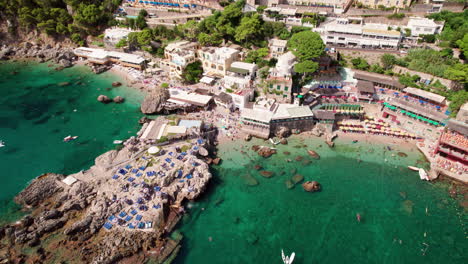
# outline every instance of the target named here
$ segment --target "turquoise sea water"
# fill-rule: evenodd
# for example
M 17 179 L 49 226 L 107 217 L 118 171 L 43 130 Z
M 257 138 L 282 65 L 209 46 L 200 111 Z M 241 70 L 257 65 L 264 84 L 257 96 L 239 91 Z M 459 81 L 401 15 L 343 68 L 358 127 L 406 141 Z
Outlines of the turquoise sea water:
M 417 173 L 407 170 L 406 165 L 428 166 L 421 162 L 419 153 L 405 150 L 409 157 L 398 157 L 397 150 L 387 151 L 384 146 L 338 141 L 335 149 L 330 149 L 323 143 L 310 139 L 303 140 L 295 139 L 287 146 L 278 145 L 278 154 L 264 160 L 249 149 L 252 144 L 265 145 L 270 144 L 259 140 L 249 143 L 239 141 L 219 148 L 223 163 L 215 169 L 215 177 L 209 192 L 196 203 L 189 203 L 189 213 L 184 218 L 179 230 L 184 234 L 183 247 L 175 263 L 281 263 L 281 248 L 288 254 L 296 252 L 296 263 L 467 263 L 468 244 L 466 238 L 467 215 L 447 193 L 447 184 L 422 182 Z M 286 188 L 285 181 L 293 175 L 294 169 L 308 180 L 316 180 L 322 184 L 322 192 L 306 193 L 299 184 L 292 191 Z M 254 168 L 256 164 L 276 174 L 271 178 L 263 178 Z M 247 186 L 244 179 L 248 173 L 260 182 L 258 186 Z M 306 149 L 315 149 L 321 156 L 321 160 L 311 160 L 306 153 Z M 303 156 L 303 161 L 294 161 L 297 155 Z M 362 218 L 360 223 L 355 219 L 358 212 Z M 285 155 L 282 151 L 290 151 L 291 155 Z M 284 159 L 293 159 L 289 163 Z
M 287 253 L 296 252 L 296 263 L 467 263 L 467 215 L 458 205 L 457 201 L 448 197 L 446 184 L 421 182 L 417 174 L 406 169 L 407 165 L 425 166 L 419 162 L 420 154 L 406 150 L 410 157 L 398 157 L 397 150 L 387 151 L 384 145 L 354 144 L 338 140 L 335 149 L 329 149 L 325 144 L 313 139 L 300 140 L 295 138 L 286 146 L 278 145 L 278 154 L 268 159 L 260 158 L 250 150 L 252 144 L 267 145 L 264 141 L 254 140 L 249 143 L 241 141 L 219 146 L 219 153 L 223 160 L 222 164 L 213 169 L 214 178 L 208 190 L 198 201 L 190 203 L 188 213 L 178 227 L 185 236 L 182 249 L 175 263 L 281 263 L 281 248 Z M 0 222 L 16 219 L 18 212 L 11 199 L 32 179 L 43 172 L 73 173 L 89 167 L 98 155 L 114 147 L 111 141 L 133 136 L 139 127 L 136 120 L 141 116 L 138 107 L 143 95 L 127 87 L 111 88 L 111 83 L 120 79 L 110 74 L 93 75 L 86 67 L 75 67 L 58 72 L 44 64 L 0 63 L 0 140 L 5 141 L 6 147 L 0 149 Z M 322 192 L 306 194 L 298 184 L 292 191 L 286 188 L 285 181 L 292 176 L 294 168 L 308 180 L 318 180 L 322 185 Z M 95 100 L 100 93 L 113 97 L 121 94 L 128 100 L 122 105 L 113 104 L 103 105 Z M 256 164 L 276 173 L 271 179 L 264 178 L 253 168 Z M 311 160 L 306 153 L 306 149 L 315 149 L 321 156 L 321 160 Z M 244 179 L 248 173 L 260 183 L 256 186 L 247 186 Z M 68 135 L 80 136 L 76 141 L 65 143 L 61 140 Z M 361 224 L 356 221 L 357 212 L 362 216 Z M 303 161 L 295 161 L 295 156 L 303 156 Z M 71 82 L 66 86 L 59 86 L 60 82 Z
M 27 63 L 1 63 L 0 68 L 0 139 L 7 145 L 0 149 L 0 221 L 15 219 L 17 210 L 12 201 L 13 197 L 26 186 L 29 181 L 42 173 L 51 172 L 69 174 L 89 167 L 97 156 L 114 147 L 112 143 L 114 139 L 124 139 L 134 135 L 139 127 L 137 120 L 141 115 L 139 108 L 143 95 L 136 91 L 124 86 L 112 89 L 111 82 L 122 81 L 119 77 L 109 73 L 95 75 L 85 66 L 77 66 L 57 72 L 46 64 Z M 96 99 L 101 93 L 113 97 L 119 95 L 128 99 L 122 104 L 101 104 Z M 68 135 L 79 136 L 77 140 L 66 143 L 61 140 Z M 69 82 L 69 85 L 61 86 L 61 82 Z

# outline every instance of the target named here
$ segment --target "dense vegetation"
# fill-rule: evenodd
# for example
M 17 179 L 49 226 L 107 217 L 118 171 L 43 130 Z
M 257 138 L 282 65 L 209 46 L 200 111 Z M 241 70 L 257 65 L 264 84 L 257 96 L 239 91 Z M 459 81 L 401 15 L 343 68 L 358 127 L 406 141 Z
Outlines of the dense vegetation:
M 18 27 L 28 30 L 37 29 L 52 36 L 66 35 L 71 36 L 71 39 L 77 42 L 82 42 L 83 37 L 90 34 L 97 35 L 104 28 L 113 23 L 113 12 L 120 4 L 122 0 L 2 0 L 0 3 L 0 19 L 9 21 L 11 25 L 9 29 L 11 33 L 15 33 Z
M 185 68 L 183 72 L 182 77 L 185 83 L 192 84 L 198 83 L 200 79 L 202 76 L 203 71 L 202 64 L 200 61 L 195 61 L 195 62 L 188 64 Z
M 448 11 L 443 11 L 439 13 L 435 13 L 428 16 L 437 21 L 445 21 L 444 29 L 438 38 L 442 41 L 441 45 L 448 47 L 461 47 L 463 43 L 467 44 L 468 39 L 465 39 L 465 37 L 468 33 L 468 9 L 461 13 L 455 13 Z M 459 42 L 460 39 L 463 42 Z

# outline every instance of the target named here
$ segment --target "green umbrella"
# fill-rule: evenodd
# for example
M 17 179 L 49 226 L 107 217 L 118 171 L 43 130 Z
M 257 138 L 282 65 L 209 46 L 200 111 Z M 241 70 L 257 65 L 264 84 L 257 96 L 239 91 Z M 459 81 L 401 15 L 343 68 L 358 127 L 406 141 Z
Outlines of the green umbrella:
M 406 113 L 406 111 L 404 110 L 400 110 L 401 113 Z

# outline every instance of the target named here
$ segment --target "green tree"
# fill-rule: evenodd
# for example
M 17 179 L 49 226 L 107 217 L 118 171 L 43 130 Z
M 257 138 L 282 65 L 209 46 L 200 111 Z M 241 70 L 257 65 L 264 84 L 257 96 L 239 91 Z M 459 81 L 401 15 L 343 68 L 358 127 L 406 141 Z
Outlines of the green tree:
M 467 58 L 468 58 L 468 33 L 466 33 L 463 38 L 456 41 L 456 43 L 458 46 L 463 52 L 464 57 Z
M 351 59 L 351 63 L 353 64 L 354 68 L 361 70 L 368 70 L 370 66 L 366 60 L 360 57 L 356 58 Z
M 300 62 L 304 62 L 304 61 L 316 59 L 321 56 L 324 52 L 325 46 L 319 34 L 311 31 L 303 31 L 298 33 L 294 34 L 288 42 L 288 47 L 291 52 L 296 56 Z
M 237 27 L 235 36 L 235 40 L 239 42 L 247 42 L 250 40 L 257 38 L 262 32 L 262 22 L 259 14 L 255 14 L 251 16 L 244 16 L 241 21 L 240 25 Z
M 127 46 L 128 44 L 126 39 L 122 39 L 117 43 L 116 43 L 115 47 L 117 48 L 121 48 Z
M 452 112 L 451 115 L 452 117 L 456 116 L 456 114 L 459 110 L 461 106 L 467 102 L 468 102 L 468 91 L 464 90 L 460 90 L 460 91 L 455 92 L 450 95 L 449 94 L 448 100 L 449 98 L 450 103 L 449 107 Z
M 318 63 L 310 60 L 308 60 L 296 64 L 294 65 L 294 69 L 296 73 L 307 75 L 311 74 L 318 70 L 319 66 Z
M 444 77 L 448 79 L 460 82 L 466 84 L 468 84 L 468 64 L 457 64 L 453 66 L 446 69 L 444 73 Z
M 191 20 L 180 26 L 180 30 L 183 34 L 185 38 L 191 41 L 195 41 L 196 40 L 199 33 L 199 29 L 198 24 L 199 23 L 194 20 Z
M 183 72 L 182 77 L 185 82 L 189 84 L 193 84 L 198 83 L 201 77 L 203 72 L 202 64 L 199 60 L 194 62 L 187 65 Z
M 395 64 L 397 59 L 396 58 L 394 55 L 385 53 L 381 57 L 381 62 L 385 70 L 391 69 Z

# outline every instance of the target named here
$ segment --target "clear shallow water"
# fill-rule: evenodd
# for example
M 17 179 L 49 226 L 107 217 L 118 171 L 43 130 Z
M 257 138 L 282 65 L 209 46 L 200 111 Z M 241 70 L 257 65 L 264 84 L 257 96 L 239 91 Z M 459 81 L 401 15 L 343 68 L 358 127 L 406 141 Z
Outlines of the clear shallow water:
M 122 81 L 119 77 L 109 73 L 95 75 L 85 66 L 77 66 L 57 72 L 46 64 L 27 63 L 1 63 L 0 68 L 0 139 L 7 145 L 0 149 L 0 222 L 14 219 L 18 209 L 12 201 L 13 197 L 26 186 L 29 181 L 42 173 L 51 172 L 69 174 L 89 167 L 97 156 L 114 147 L 112 141 L 116 139 L 124 139 L 134 135 L 139 127 L 137 120 L 143 115 L 139 112 L 139 104 L 144 96 L 139 92 L 124 86 L 112 89 L 111 82 Z M 112 98 L 118 95 L 125 97 L 126 103 L 102 105 L 96 99 L 101 93 Z M 68 135 L 80 136 L 76 141 L 65 143 L 61 140 Z M 61 86 L 61 82 L 69 82 L 69 85 Z
M 410 156 L 403 158 L 398 156 L 396 151 L 386 152 L 383 145 L 369 145 L 338 142 L 334 151 L 318 141 L 306 140 L 302 142 L 293 139 L 288 146 L 277 145 L 279 154 L 267 159 L 260 158 L 249 149 L 252 144 L 267 145 L 261 141 L 251 143 L 239 142 L 222 146 L 219 151 L 224 162 L 215 170 L 215 178 L 209 191 L 196 203 L 189 204 L 189 214 L 184 217 L 180 230 L 184 235 L 183 247 L 175 263 L 281 263 L 281 248 L 287 253 L 296 252 L 296 263 L 466 263 L 468 248 L 466 237 L 467 216 L 454 200 L 447 196 L 447 185 L 440 183 L 429 183 L 420 181 L 417 173 L 409 171 L 405 166 L 418 164 L 420 153 L 404 151 Z M 322 184 L 322 191 L 317 193 L 305 193 L 300 185 L 291 190 L 287 189 L 284 182 L 291 177 L 294 168 L 308 180 L 316 180 Z M 293 161 L 298 154 L 309 160 L 306 149 L 314 149 L 321 155 L 321 159 L 312 163 Z M 263 178 L 253 167 L 257 164 L 276 173 L 271 179 Z M 258 186 L 246 186 L 243 176 L 248 173 L 260 181 Z M 362 215 L 361 223 L 356 222 L 356 212 Z M 294 148 L 305 143 L 308 148 Z M 243 144 L 247 146 L 241 149 L 248 154 L 239 153 Z M 284 155 L 282 151 L 290 151 L 291 155 Z M 286 158 L 293 159 L 290 163 L 285 162 Z

